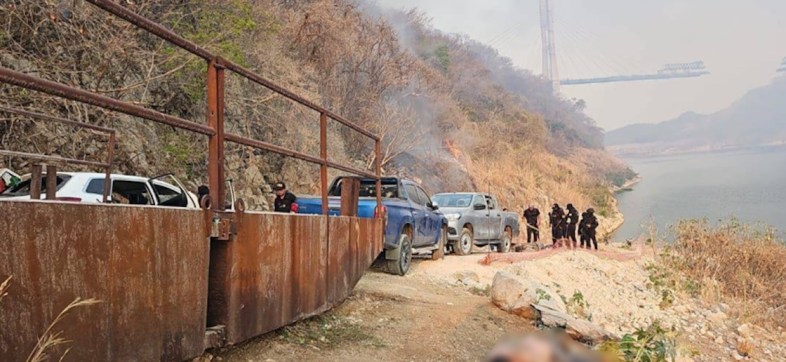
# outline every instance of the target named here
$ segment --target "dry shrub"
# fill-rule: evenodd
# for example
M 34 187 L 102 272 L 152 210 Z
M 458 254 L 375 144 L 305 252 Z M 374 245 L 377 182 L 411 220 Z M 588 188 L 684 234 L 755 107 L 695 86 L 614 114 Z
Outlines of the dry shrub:
M 674 253 L 667 261 L 682 271 L 689 279 L 701 282 L 703 288 L 708 286 L 720 291 L 708 294 L 719 295 L 740 302 L 741 312 L 758 321 L 765 321 L 782 326 L 786 326 L 786 259 L 786 246 L 783 241 L 776 238 L 771 230 L 761 231 L 749 226 L 744 225 L 735 220 L 726 221 L 715 227 L 710 226 L 707 221 L 682 221 L 677 227 L 677 238 L 673 247 Z
M 747 339 L 737 343 L 736 349 L 739 354 L 744 357 L 747 357 L 752 355 L 753 349 L 753 344 Z

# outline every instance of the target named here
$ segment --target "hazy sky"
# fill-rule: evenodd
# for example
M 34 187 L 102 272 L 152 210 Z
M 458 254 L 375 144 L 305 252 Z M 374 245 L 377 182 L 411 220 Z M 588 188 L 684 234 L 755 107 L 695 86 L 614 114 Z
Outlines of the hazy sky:
M 767 84 L 774 78 L 776 69 L 786 55 L 786 0 L 554 0 L 557 49 L 561 78 L 579 78 L 626 74 L 654 73 L 664 64 L 703 60 L 712 73 L 702 78 L 563 87 L 562 91 L 566 96 L 586 99 L 589 113 L 605 129 L 610 130 L 631 123 L 665 121 L 688 111 L 709 113 L 725 108 L 752 88 Z M 496 47 L 519 66 L 541 74 L 539 0 L 376 0 L 380 5 L 407 9 L 416 7 L 432 18 L 435 28 L 452 33 L 463 33 Z

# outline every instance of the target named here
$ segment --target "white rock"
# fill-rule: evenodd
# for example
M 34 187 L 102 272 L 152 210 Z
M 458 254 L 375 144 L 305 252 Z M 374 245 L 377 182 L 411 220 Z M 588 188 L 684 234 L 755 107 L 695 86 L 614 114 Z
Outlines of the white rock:
M 718 327 L 725 325 L 726 321 L 727 321 L 728 317 L 725 313 L 721 312 L 717 312 L 711 314 L 707 316 L 707 319 L 713 326 Z
M 510 313 L 529 319 L 534 319 L 538 317 L 538 313 L 532 306 L 538 304 L 543 305 L 560 312 L 566 312 L 566 307 L 562 299 L 548 288 L 537 281 L 531 280 L 522 280 L 507 272 L 501 271 L 496 274 L 493 280 L 491 291 L 491 298 L 493 303 L 502 309 Z
M 752 337 L 753 333 L 753 331 L 750 325 L 746 324 L 742 324 L 737 328 L 737 332 L 741 335 L 740 336 L 746 339 Z
M 453 274 L 454 278 L 460 283 L 467 285 L 476 284 L 480 282 L 479 276 L 473 271 L 466 270 L 464 271 L 460 271 Z

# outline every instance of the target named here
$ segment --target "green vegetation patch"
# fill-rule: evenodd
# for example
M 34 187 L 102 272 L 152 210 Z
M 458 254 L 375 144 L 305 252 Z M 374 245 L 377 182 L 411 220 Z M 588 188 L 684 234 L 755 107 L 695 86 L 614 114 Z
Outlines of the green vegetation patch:
M 598 350 L 611 357 L 623 361 L 657 362 L 675 361 L 677 357 L 678 351 L 677 336 L 676 332 L 667 330 L 660 326 L 657 321 L 645 329 L 639 329 L 632 333 L 624 335 L 621 340 L 605 342 L 598 347 Z

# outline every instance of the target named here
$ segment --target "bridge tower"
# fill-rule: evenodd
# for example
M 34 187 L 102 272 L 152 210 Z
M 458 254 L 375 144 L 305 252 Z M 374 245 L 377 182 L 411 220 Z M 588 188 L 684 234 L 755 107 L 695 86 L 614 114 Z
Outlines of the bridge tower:
M 551 0 L 540 0 L 540 16 L 542 44 L 542 57 L 543 77 L 551 82 L 552 90 L 555 93 L 559 92 L 560 81 L 557 61 L 556 50 L 554 24 L 554 20 L 553 5 Z

